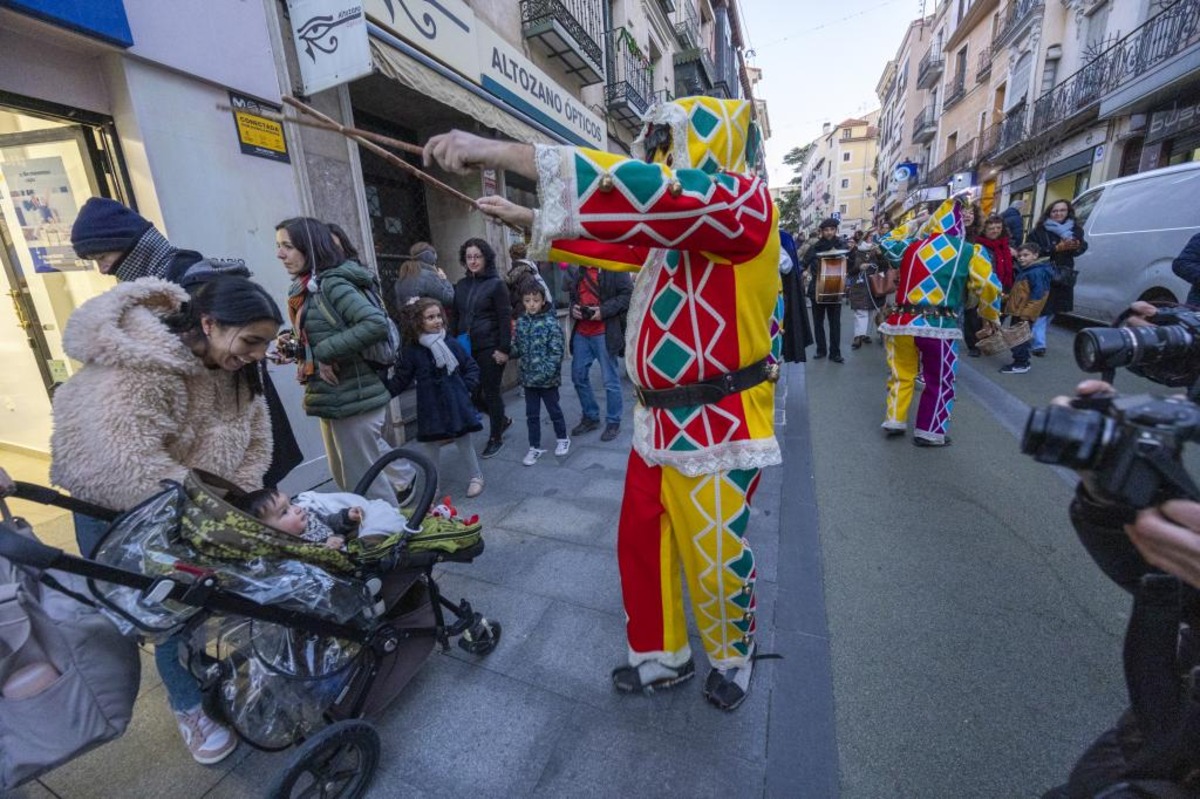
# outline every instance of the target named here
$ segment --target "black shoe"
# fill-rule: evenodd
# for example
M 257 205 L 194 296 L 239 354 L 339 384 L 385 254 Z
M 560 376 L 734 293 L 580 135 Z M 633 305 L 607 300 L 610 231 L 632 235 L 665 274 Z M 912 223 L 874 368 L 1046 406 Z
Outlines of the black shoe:
M 1038 357 L 1044 357 L 1046 353 L 1046 349 L 1032 349 L 1032 355 Z
M 836 354 L 830 356 L 829 360 L 832 362 L 842 364 L 840 363 L 844 363 L 844 358 L 840 354 Z
M 600 429 L 600 419 L 590 419 L 585 416 L 582 421 L 571 429 L 571 435 L 578 436 Z
M 861 347 L 863 342 L 861 337 L 856 337 L 853 342 L 851 346 L 851 350 L 856 350 Z
M 496 455 L 503 448 L 504 444 L 503 439 L 489 439 L 484 449 L 481 454 L 481 458 L 490 458 Z
M 601 441 L 606 442 L 614 440 L 619 434 L 621 425 L 608 423 L 600 437 Z
M 822 359 L 826 357 L 826 353 L 821 351 L 818 351 L 814 356 L 815 359 Z
M 670 667 L 651 661 L 644 663 L 637 667 L 626 665 L 613 669 L 611 676 L 615 689 L 624 693 L 653 693 L 656 689 L 672 687 L 690 679 L 695 675 L 694 661 L 690 658 L 679 667 Z M 648 679 L 643 679 L 643 671 Z
M 896 438 L 906 435 L 907 430 L 902 428 L 900 429 L 884 428 L 885 436 L 888 438 Z
M 967 356 L 975 358 L 981 357 L 981 351 L 977 349 L 968 349 Z

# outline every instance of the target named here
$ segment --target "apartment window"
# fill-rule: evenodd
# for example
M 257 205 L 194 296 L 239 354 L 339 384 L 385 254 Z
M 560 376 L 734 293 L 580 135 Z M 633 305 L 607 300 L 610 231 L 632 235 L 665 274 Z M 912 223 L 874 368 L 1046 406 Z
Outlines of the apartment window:
M 845 162 L 849 162 L 851 159 L 851 155 L 853 155 L 849 152 L 846 152 L 842 154 L 842 161 Z
M 851 128 L 847 128 L 842 130 L 841 138 L 845 140 L 852 138 L 853 132 Z
M 839 213 L 843 214 L 847 213 L 848 208 L 846 204 L 839 204 Z
M 1019 104 L 1025 101 L 1029 90 L 1033 58 L 1031 52 L 1025 52 L 1018 60 L 1012 71 L 1009 83 L 1009 89 L 1005 98 L 1005 113 Z
M 847 177 L 841 180 L 840 185 L 842 189 L 848 189 L 850 185 L 850 181 Z
M 1056 44 L 1047 48 L 1045 61 L 1040 89 L 1040 93 L 1045 93 L 1054 87 L 1057 82 L 1057 75 L 1062 53 L 1062 46 Z
M 1088 18 L 1086 37 L 1086 54 L 1092 57 L 1097 55 L 1106 35 L 1109 15 L 1113 3 L 1105 1 L 1094 6 Z

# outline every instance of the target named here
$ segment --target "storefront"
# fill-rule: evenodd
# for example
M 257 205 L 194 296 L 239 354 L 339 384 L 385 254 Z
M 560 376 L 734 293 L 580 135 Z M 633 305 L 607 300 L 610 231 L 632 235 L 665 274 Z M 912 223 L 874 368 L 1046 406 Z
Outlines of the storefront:
M 1089 147 L 1049 165 L 1045 171 L 1045 189 L 1041 206 L 1045 207 L 1058 200 L 1072 200 L 1088 189 L 1091 185 L 1094 164 L 1103 157 L 1103 146 Z
M 1200 160 L 1200 95 L 1193 95 L 1178 99 L 1169 106 L 1157 109 L 1149 115 L 1138 172 Z

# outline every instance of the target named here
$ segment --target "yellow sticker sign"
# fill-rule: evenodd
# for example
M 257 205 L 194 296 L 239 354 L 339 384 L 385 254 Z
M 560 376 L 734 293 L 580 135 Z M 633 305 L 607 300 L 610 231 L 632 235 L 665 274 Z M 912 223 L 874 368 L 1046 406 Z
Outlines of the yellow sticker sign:
M 254 99 L 230 93 L 230 99 L 241 149 L 243 153 L 279 161 L 290 162 L 282 123 L 259 115 L 264 109 L 277 113 L 283 109 L 262 103 Z

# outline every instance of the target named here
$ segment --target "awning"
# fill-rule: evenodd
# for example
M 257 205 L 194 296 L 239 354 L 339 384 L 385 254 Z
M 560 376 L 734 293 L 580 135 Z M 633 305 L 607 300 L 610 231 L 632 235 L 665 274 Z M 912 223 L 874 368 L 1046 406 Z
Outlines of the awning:
M 1045 178 L 1047 182 L 1069 174 L 1091 168 L 1094 158 L 1095 147 L 1090 147 L 1085 150 L 1068 157 L 1048 166 L 1045 173 Z
M 524 122 L 495 103 L 481 97 L 387 43 L 372 36 L 369 42 L 374 63 L 379 73 L 402 84 L 427 97 L 459 111 L 515 140 L 528 143 L 559 144 L 560 140 Z

